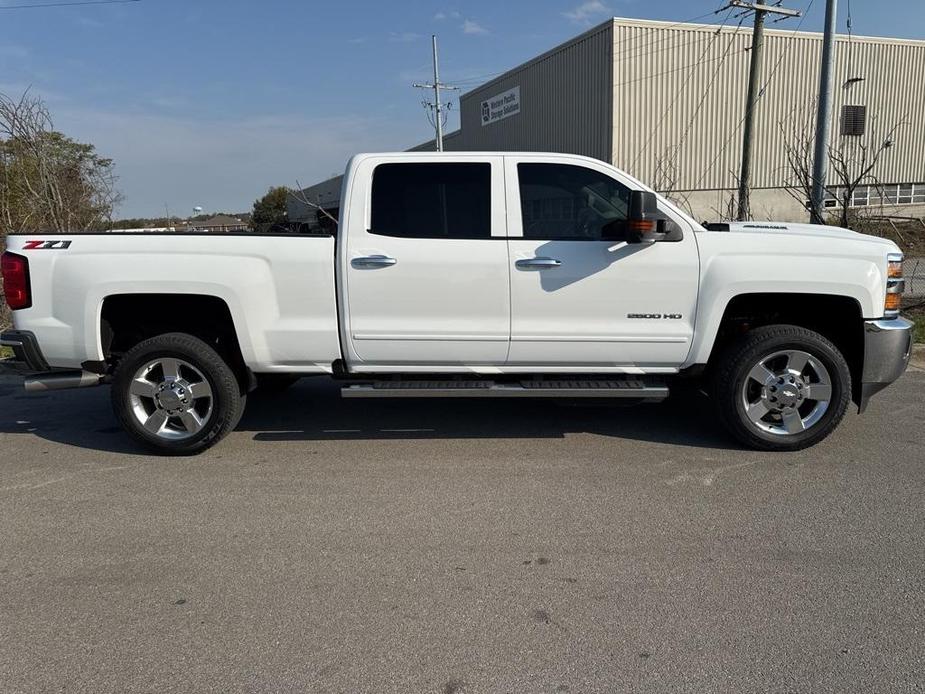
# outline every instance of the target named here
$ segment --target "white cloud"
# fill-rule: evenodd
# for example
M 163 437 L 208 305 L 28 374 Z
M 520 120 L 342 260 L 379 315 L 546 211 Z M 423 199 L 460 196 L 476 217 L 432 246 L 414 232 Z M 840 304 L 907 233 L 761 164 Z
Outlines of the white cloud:
M 466 19 L 462 25 L 462 30 L 464 34 L 473 35 L 483 35 L 489 33 L 487 29 L 474 20 Z
M 596 18 L 601 18 L 605 16 L 612 16 L 613 12 L 611 8 L 599 0 L 589 0 L 568 11 L 561 13 L 567 18 L 576 23 L 585 25 L 589 24 Z
M 418 40 L 422 38 L 420 34 L 412 32 L 391 32 L 388 41 L 395 43 L 410 43 Z
M 92 29 L 101 28 L 105 26 L 103 22 L 89 17 L 81 16 L 83 17 L 78 17 L 76 21 L 78 25 Z
M 434 21 L 443 21 L 449 19 L 458 19 L 462 16 L 458 11 L 454 10 L 449 11 L 438 11 L 434 16 Z

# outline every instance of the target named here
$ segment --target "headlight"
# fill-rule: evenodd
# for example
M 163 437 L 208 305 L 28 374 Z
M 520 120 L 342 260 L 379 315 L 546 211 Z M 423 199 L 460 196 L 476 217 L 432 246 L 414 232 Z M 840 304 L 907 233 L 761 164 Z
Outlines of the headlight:
M 888 278 L 902 278 L 903 274 L 903 262 L 901 254 L 898 259 L 894 259 L 898 256 L 891 255 L 888 264 Z
M 905 286 L 905 282 L 902 269 L 903 258 L 903 254 L 888 254 L 888 262 L 886 295 L 884 309 L 884 317 L 891 318 L 898 316 L 901 308 L 902 296 Z

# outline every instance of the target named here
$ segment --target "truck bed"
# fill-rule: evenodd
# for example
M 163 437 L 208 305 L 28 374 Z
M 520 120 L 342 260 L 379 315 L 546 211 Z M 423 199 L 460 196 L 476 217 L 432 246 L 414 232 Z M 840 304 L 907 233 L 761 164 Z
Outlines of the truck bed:
M 99 328 L 103 304 L 108 296 L 169 293 L 213 296 L 225 303 L 232 317 L 244 360 L 253 371 L 327 373 L 340 354 L 336 310 L 333 237 L 254 234 L 181 234 L 163 233 L 87 234 L 18 234 L 7 237 L 7 249 L 13 253 L 27 249 L 33 297 L 32 307 L 17 312 L 17 325 L 34 333 L 50 366 L 76 368 L 86 361 L 103 361 L 104 351 Z

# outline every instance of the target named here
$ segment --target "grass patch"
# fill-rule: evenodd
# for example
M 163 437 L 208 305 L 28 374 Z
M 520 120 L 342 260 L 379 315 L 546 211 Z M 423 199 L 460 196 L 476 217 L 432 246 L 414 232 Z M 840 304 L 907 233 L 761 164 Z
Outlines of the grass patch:
M 914 334 L 914 342 L 919 343 L 925 343 L 925 316 L 921 316 L 916 322 L 913 334 Z
M 0 359 L 13 357 L 14 355 L 13 351 L 10 347 L 0 346 Z
M 919 343 L 925 343 L 925 306 L 919 306 L 915 308 L 903 311 L 902 315 L 906 318 L 915 322 L 915 326 L 913 330 L 914 342 Z

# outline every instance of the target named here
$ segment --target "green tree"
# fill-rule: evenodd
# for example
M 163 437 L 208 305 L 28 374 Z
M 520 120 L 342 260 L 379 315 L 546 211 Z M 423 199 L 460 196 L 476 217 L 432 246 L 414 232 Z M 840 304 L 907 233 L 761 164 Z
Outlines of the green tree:
M 116 190 L 112 160 L 99 156 L 93 145 L 78 142 L 55 130 L 46 107 L 41 100 L 26 93 L 18 102 L 0 93 L 0 235 L 37 230 L 73 232 L 105 228 L 120 197 Z
M 278 225 L 282 226 L 288 223 L 287 208 L 287 200 L 292 193 L 291 189 L 285 186 L 271 187 L 265 195 L 254 202 L 250 225 L 255 229 L 268 229 Z
M 55 130 L 45 103 L 27 92 L 17 100 L 0 93 L 0 252 L 5 248 L 4 240 L 8 233 L 47 232 L 75 232 L 107 228 L 114 207 L 121 198 L 116 190 L 112 160 L 99 156 L 92 145 L 78 142 Z M 9 324 L 9 317 L 5 303 L 0 298 L 0 329 Z

